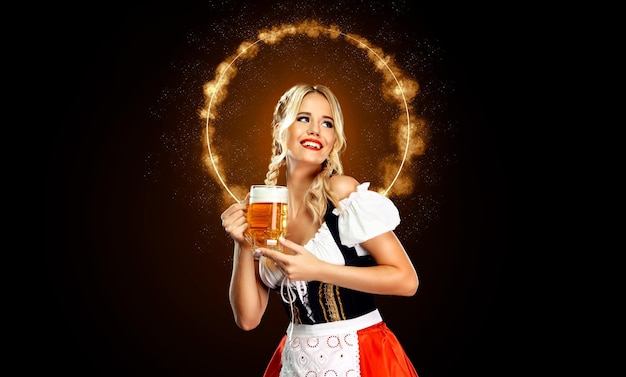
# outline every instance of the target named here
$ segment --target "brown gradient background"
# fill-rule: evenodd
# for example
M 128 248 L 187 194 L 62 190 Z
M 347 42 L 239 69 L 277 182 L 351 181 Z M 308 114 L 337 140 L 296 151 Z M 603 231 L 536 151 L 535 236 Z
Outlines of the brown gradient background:
M 275 296 L 260 327 L 248 333 L 234 325 L 227 294 L 232 247 L 220 226 L 223 191 L 202 168 L 201 122 L 194 112 L 204 104 L 198 83 L 212 79 L 215 65 L 232 53 L 241 40 L 245 21 L 281 23 L 281 13 L 259 3 L 227 2 L 223 5 L 138 7 L 133 6 L 105 9 L 79 17 L 58 19 L 46 30 L 46 39 L 53 51 L 46 63 L 53 70 L 45 85 L 53 89 L 55 127 L 46 127 L 43 201 L 46 248 L 37 320 L 37 337 L 29 349 L 36 354 L 36 364 L 65 375 L 98 376 L 260 376 L 288 322 Z M 421 231 L 399 230 L 420 275 L 422 286 L 413 298 L 381 297 L 379 302 L 383 316 L 402 342 L 421 376 L 510 375 L 509 337 L 515 325 L 507 304 L 508 246 L 507 184 L 504 158 L 506 118 L 501 107 L 509 80 L 502 48 L 495 42 L 506 20 L 486 17 L 481 9 L 439 9 L 401 3 L 406 15 L 391 11 L 387 4 L 375 12 L 359 1 L 343 1 L 342 17 L 335 8 L 315 13 L 336 20 L 342 30 L 362 35 L 390 54 L 417 47 L 418 39 L 387 44 L 375 31 L 379 22 L 403 35 L 437 41 L 440 57 L 433 62 L 423 82 L 433 85 L 444 83 L 432 102 L 440 110 L 427 113 L 434 125 L 429 142 L 440 158 L 428 165 L 436 182 L 430 182 L 419 172 L 419 160 L 407 172 L 419 180 L 413 196 L 399 201 L 403 214 L 428 208 L 437 213 L 410 220 L 421 225 Z M 254 157 L 238 154 L 231 159 L 251 162 L 240 170 L 233 169 L 229 180 L 237 181 L 242 174 L 264 174 L 269 144 L 264 138 L 253 150 Z M 230 17 L 237 34 L 232 39 L 215 31 L 215 41 L 203 52 L 191 47 L 190 35 L 210 36 L 217 18 Z M 349 157 L 347 172 L 362 180 L 371 172 L 365 154 Z M 286 85 L 265 88 L 268 97 L 255 99 L 271 106 Z M 200 61 L 198 71 L 181 75 L 178 63 Z M 361 150 L 366 141 L 358 141 L 359 135 L 352 130 L 347 133 L 351 147 Z M 224 133 L 223 147 L 241 137 Z M 231 106 L 246 102 L 243 94 L 233 95 Z M 421 196 L 438 202 L 430 206 L 417 199 Z M 347 89 L 339 88 L 340 98 L 351 96 Z M 251 12 L 245 17 L 238 15 L 243 8 Z

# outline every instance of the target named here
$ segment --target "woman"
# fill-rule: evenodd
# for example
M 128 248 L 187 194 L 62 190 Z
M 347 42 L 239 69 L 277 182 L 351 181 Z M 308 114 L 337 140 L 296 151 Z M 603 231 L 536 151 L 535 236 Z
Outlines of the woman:
M 389 199 L 368 189 L 369 183 L 361 184 L 352 177 L 344 175 L 340 157 L 346 146 L 341 107 L 335 95 L 326 86 L 301 84 L 293 87 L 283 94 L 274 111 L 272 156 L 265 182 L 273 186 L 277 182 L 280 170 L 284 169 L 289 194 L 287 234 L 281 241 L 283 252 L 262 248 L 254 251 L 246 240 L 246 218 L 247 200 L 232 205 L 221 214 L 222 224 L 234 241 L 234 256 L 229 295 L 235 321 L 242 330 L 251 330 L 258 326 L 267 307 L 270 289 L 278 292 L 290 318 L 290 323 L 265 371 L 264 376 L 358 376 L 392 377 L 417 376 L 416 371 L 396 337 L 383 321 L 375 303 L 375 295 L 414 296 L 418 286 L 418 278 L 414 266 L 393 231 L 400 221 L 397 209 Z

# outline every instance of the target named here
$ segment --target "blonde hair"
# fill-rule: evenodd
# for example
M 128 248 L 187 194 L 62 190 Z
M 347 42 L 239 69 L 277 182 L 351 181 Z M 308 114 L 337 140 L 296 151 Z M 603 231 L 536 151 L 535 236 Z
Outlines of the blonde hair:
M 305 197 L 306 208 L 312 213 L 314 221 L 321 225 L 327 208 L 327 200 L 331 200 L 335 207 L 339 208 L 339 204 L 330 191 L 329 178 L 336 174 L 344 174 L 340 156 L 346 148 L 346 141 L 344 133 L 344 127 L 343 114 L 338 99 L 328 87 L 321 85 L 297 84 L 285 92 L 277 103 L 273 115 L 272 128 L 274 136 L 272 150 L 272 154 L 265 180 L 265 184 L 276 185 L 280 169 L 286 164 L 287 146 L 287 130 L 294 123 L 304 96 L 312 92 L 316 92 L 324 96 L 329 102 L 334 121 L 335 141 L 329 157 L 322 163 L 322 170 L 314 179 Z M 277 125 L 278 129 L 274 131 Z

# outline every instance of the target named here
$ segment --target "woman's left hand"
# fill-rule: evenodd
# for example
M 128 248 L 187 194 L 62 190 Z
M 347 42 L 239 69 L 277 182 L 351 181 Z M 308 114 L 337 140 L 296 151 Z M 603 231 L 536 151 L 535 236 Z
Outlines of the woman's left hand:
M 311 253 L 302 246 L 286 239 L 282 238 L 278 240 L 283 246 L 283 252 L 266 248 L 259 248 L 260 254 L 274 261 L 277 266 L 285 275 L 290 281 L 305 281 L 317 279 L 319 275 L 319 271 L 324 262 Z

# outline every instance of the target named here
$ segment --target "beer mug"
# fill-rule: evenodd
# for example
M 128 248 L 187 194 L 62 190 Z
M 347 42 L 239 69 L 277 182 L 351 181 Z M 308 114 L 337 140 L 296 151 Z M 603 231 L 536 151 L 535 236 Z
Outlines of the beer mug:
M 287 227 L 288 201 L 288 190 L 286 186 L 270 185 L 252 185 L 250 189 L 249 203 L 247 213 L 248 230 L 249 240 L 254 250 L 259 247 L 269 248 L 275 250 L 282 251 L 282 246 L 277 239 L 285 236 Z

